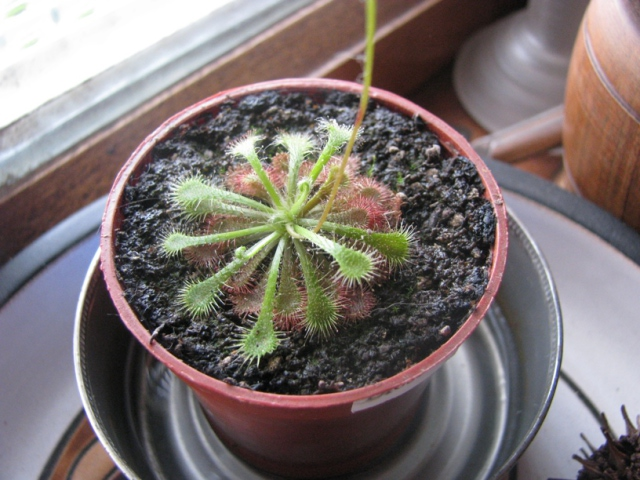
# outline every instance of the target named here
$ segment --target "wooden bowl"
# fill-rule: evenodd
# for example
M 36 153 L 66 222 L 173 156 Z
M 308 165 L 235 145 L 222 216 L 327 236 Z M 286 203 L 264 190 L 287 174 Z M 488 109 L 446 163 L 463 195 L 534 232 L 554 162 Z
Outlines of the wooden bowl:
M 565 101 L 565 122 L 563 128 L 564 160 L 567 177 L 572 189 L 605 209 L 640 232 L 640 3 L 636 0 L 592 0 L 585 14 L 574 48 L 569 70 Z

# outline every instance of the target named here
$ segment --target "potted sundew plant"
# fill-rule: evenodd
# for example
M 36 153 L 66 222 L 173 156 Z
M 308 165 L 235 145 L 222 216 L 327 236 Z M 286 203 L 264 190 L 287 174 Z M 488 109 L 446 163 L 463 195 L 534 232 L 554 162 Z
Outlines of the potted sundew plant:
M 212 272 L 205 279 L 187 280 L 179 295 L 180 307 L 193 317 L 208 317 L 225 303 L 222 297 L 227 296 L 239 317 L 256 318 L 246 327 L 241 327 L 236 345 L 238 353 L 247 360 L 259 362 L 261 358 L 275 351 L 279 342 L 277 332 L 303 328 L 308 336 L 328 338 L 340 328 L 338 324 L 366 318 L 376 302 L 371 287 L 386 279 L 411 256 L 411 229 L 401 225 L 401 198 L 384 185 L 366 176 L 358 174 L 355 164 L 342 171 L 335 155 L 351 138 L 353 129 L 330 121 L 322 121 L 318 128 L 326 138 L 324 146 L 313 159 L 309 158 L 314 149 L 313 139 L 307 134 L 283 132 L 274 140 L 284 147 L 267 163 L 259 159 L 256 146 L 263 138 L 251 133 L 234 143 L 229 150 L 230 155 L 246 160 L 226 174 L 226 188 L 215 186 L 199 175 L 188 177 L 178 182 L 172 190 L 175 207 L 207 231 L 202 234 L 192 234 L 177 230 L 168 234 L 162 243 L 162 250 L 169 255 L 183 255 L 190 261 L 211 268 Z M 336 185 L 336 199 L 330 198 Z
M 184 110 L 165 122 L 140 145 L 119 173 L 107 203 L 101 235 L 101 264 L 108 289 L 123 322 L 146 349 L 193 389 L 215 433 L 236 455 L 260 469 L 285 476 L 320 477 L 356 471 L 380 457 L 401 439 L 418 409 L 429 376 L 456 351 L 482 319 L 499 287 L 506 260 L 507 240 L 506 214 L 500 191 L 485 165 L 462 137 L 438 118 L 395 94 L 370 88 L 370 49 L 364 86 L 336 80 L 294 79 L 262 83 L 225 91 Z M 369 15 L 368 48 L 372 48 L 372 23 Z

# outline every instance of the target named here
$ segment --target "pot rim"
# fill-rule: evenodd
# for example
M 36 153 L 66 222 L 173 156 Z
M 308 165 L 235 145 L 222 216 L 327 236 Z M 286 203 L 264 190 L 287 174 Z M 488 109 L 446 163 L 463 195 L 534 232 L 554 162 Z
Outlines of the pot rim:
M 346 391 L 319 395 L 290 395 L 255 391 L 231 385 L 207 375 L 184 363 L 151 338 L 151 334 L 141 323 L 125 298 L 122 287 L 116 276 L 114 239 L 118 226 L 117 216 L 126 185 L 138 166 L 139 162 L 147 157 L 158 143 L 168 138 L 174 129 L 228 99 L 236 99 L 269 90 L 308 91 L 319 90 L 339 90 L 360 95 L 363 86 L 353 82 L 330 79 L 292 78 L 257 83 L 222 91 L 191 106 L 172 116 L 162 124 L 139 145 L 119 172 L 109 195 L 103 217 L 100 244 L 101 267 L 110 295 L 123 322 L 140 343 L 160 361 L 185 380 L 192 382 L 192 387 L 201 391 L 215 391 L 224 395 L 234 395 L 246 403 L 271 405 L 283 408 L 321 408 L 351 405 L 355 402 L 366 401 L 384 394 L 395 396 L 411 388 L 414 384 L 418 383 L 456 352 L 458 348 L 475 329 L 488 310 L 499 288 L 505 270 L 508 241 L 506 207 L 500 190 L 489 169 L 463 136 L 433 114 L 398 95 L 378 88 L 371 88 L 370 98 L 394 111 L 410 116 L 419 116 L 424 120 L 429 129 L 437 135 L 441 144 L 452 155 L 462 155 L 473 161 L 485 187 L 485 195 L 492 203 L 496 217 L 496 228 L 492 263 L 487 286 L 475 309 L 459 329 L 442 345 L 426 358 L 397 374 L 370 385 Z

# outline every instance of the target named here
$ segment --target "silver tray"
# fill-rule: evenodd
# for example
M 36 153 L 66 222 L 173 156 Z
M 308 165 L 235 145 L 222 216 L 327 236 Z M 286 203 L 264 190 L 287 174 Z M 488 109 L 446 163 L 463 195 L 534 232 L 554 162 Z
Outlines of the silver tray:
M 501 477 L 508 472 L 532 440 L 544 419 L 554 393 L 560 369 L 562 345 L 561 314 L 555 289 L 549 270 L 538 249 L 515 217 L 510 215 L 510 237 L 509 256 L 502 287 L 487 317 L 472 336 L 432 379 L 409 436 L 401 447 L 367 471 L 350 477 L 359 479 L 394 478 L 480 479 Z M 153 359 L 139 346 L 121 323 L 106 290 L 95 256 L 86 278 L 77 311 L 74 342 L 76 375 L 86 413 L 99 439 L 122 472 L 132 478 L 199 478 L 252 479 L 274 478 L 253 469 L 231 454 L 210 429 L 192 393 L 165 368 Z

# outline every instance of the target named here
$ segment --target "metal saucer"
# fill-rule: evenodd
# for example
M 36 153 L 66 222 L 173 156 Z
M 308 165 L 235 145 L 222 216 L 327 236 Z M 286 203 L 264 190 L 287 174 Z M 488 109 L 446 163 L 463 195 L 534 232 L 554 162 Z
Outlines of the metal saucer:
M 433 377 L 423 400 L 423 407 L 405 441 L 398 449 L 365 472 L 347 477 L 357 479 L 394 478 L 475 479 L 496 478 L 506 475 L 534 437 L 545 416 L 554 393 L 560 369 L 562 342 L 561 314 L 555 289 L 549 270 L 538 249 L 516 218 L 511 214 L 509 256 L 502 287 L 488 315 L 471 337 Z M 119 320 L 105 287 L 96 255 L 87 275 L 77 310 L 74 344 L 77 381 L 87 415 L 97 435 L 122 472 L 130 478 L 235 479 L 247 480 L 273 478 L 248 466 L 229 452 L 212 431 L 191 392 L 164 367 L 149 356 L 134 340 Z

